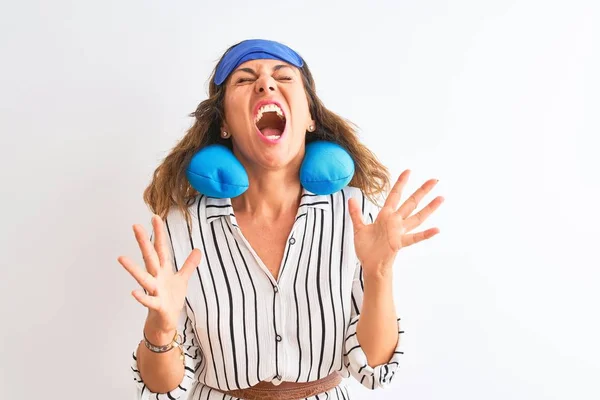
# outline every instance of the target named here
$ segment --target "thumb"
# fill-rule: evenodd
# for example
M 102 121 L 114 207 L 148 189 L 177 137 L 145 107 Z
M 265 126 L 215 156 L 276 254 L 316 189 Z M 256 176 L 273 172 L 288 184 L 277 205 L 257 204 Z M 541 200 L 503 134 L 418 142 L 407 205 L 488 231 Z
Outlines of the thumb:
M 355 235 L 365 225 L 362 219 L 362 214 L 355 198 L 350 198 L 348 202 L 349 212 L 354 230 Z
M 202 254 L 199 249 L 193 249 L 189 255 L 181 268 L 179 272 L 187 281 L 196 269 L 200 263 L 202 256 Z

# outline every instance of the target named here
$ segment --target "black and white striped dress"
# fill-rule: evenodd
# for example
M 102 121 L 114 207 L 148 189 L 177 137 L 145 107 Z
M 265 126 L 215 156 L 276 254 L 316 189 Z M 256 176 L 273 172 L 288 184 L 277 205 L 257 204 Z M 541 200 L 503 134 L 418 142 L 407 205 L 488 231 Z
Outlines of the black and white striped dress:
M 185 306 L 181 313 L 179 331 L 184 339 L 185 359 L 185 375 L 179 387 L 166 394 L 151 393 L 142 381 L 133 352 L 132 368 L 140 399 L 232 399 L 219 391 L 251 387 L 261 381 L 270 381 L 275 384 L 282 381 L 303 382 L 318 380 L 337 370 L 345 379 L 351 376 L 371 390 L 388 386 L 398 368 L 402 353 L 400 340 L 393 356 L 388 363 L 373 368 L 369 365 L 357 339 L 356 330 L 362 303 L 364 285 L 362 271 L 354 250 L 353 231 L 347 204 L 349 197 L 355 197 L 362 206 L 364 222 L 372 222 L 378 210 L 357 188 L 347 187 L 331 195 L 316 195 L 304 190 L 293 227 L 289 235 L 277 281 L 272 275 L 244 237 L 237 223 L 230 200 L 198 196 L 190 207 L 193 225 L 188 226 L 182 212 L 173 209 L 165 220 L 173 254 L 174 267 L 178 269 L 194 247 L 202 251 L 202 260 L 189 282 Z M 346 383 L 313 399 L 350 399 Z

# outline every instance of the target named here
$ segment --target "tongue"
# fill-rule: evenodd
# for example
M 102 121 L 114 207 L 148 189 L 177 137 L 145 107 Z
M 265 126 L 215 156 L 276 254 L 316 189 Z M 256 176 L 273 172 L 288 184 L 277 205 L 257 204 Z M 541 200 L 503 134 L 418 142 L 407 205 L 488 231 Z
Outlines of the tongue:
M 264 128 L 260 130 L 262 134 L 267 137 L 270 136 L 279 136 L 283 133 L 282 132 L 280 129 L 274 128 Z

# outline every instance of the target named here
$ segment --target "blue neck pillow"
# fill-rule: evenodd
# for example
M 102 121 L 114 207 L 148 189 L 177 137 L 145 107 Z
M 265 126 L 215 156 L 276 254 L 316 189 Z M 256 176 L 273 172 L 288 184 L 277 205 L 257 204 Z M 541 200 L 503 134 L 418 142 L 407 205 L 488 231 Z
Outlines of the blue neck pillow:
M 245 192 L 249 186 L 248 176 L 243 166 L 228 147 L 218 144 L 214 144 L 205 147 L 198 151 L 192 158 L 186 171 L 186 175 L 191 186 L 200 193 L 210 197 L 221 198 L 234 198 Z M 309 192 L 320 195 L 326 195 L 337 192 L 349 184 L 354 174 L 355 168 L 353 160 L 347 151 L 336 143 L 325 141 L 315 141 L 306 145 L 305 154 L 299 173 L 302 186 Z

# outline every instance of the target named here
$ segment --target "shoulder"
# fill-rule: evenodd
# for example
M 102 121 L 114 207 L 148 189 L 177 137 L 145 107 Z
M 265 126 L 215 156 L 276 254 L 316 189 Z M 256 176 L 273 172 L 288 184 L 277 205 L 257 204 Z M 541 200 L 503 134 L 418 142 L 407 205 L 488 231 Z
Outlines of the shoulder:
M 372 201 L 369 198 L 361 189 L 356 187 L 350 186 L 346 186 L 340 191 L 345 198 L 346 204 L 350 198 L 355 198 L 360 206 L 363 218 L 367 222 L 372 222 L 375 218 L 379 211 L 381 207 L 380 207 Z
M 191 199 L 184 208 L 173 205 L 170 207 L 163 221 L 164 226 L 170 236 L 188 236 L 191 226 L 198 218 L 199 206 L 204 203 L 200 194 Z
M 170 222 L 176 224 L 186 220 L 186 212 L 192 216 L 197 216 L 198 211 L 198 206 L 201 202 L 201 195 L 197 195 L 188 201 L 187 205 L 182 208 L 176 205 L 171 205 L 169 209 L 165 218 L 165 222 L 169 221 Z

